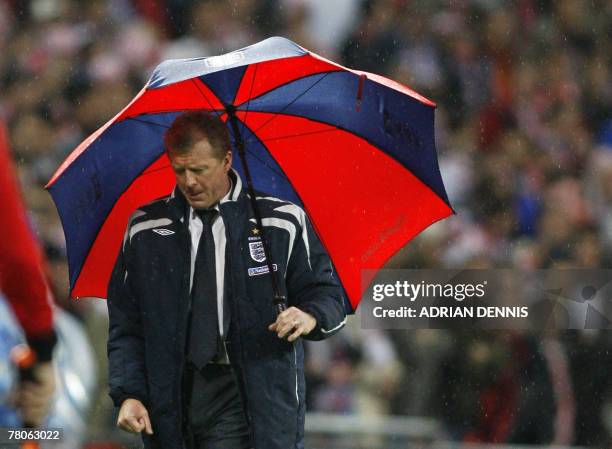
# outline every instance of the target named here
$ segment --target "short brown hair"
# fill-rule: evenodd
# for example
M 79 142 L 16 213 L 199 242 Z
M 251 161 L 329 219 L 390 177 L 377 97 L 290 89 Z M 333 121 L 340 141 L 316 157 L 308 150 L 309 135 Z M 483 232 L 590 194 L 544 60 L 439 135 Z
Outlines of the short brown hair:
M 231 147 L 229 133 L 227 127 L 219 117 L 204 110 L 197 110 L 183 113 L 175 119 L 169 129 L 165 132 L 164 139 L 164 144 L 166 152 L 171 151 L 181 153 L 189 151 L 192 146 L 201 140 L 207 139 L 212 147 L 214 154 L 218 159 L 222 159 L 227 152 L 231 151 Z

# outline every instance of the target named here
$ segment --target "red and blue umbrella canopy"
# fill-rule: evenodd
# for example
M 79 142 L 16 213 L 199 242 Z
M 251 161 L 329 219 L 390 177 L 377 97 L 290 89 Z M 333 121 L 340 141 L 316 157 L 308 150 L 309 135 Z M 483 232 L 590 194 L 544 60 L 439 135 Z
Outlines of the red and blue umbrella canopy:
M 407 87 L 378 75 L 349 69 L 321 57 L 284 38 L 275 37 L 227 54 L 213 57 L 164 61 L 157 67 L 141 92 L 117 115 L 81 143 L 55 173 L 47 186 L 58 208 L 66 237 L 71 293 L 73 297 L 106 297 L 108 281 L 130 214 L 141 205 L 170 193 L 176 181 L 163 147 L 163 135 L 177 116 L 188 110 L 208 110 L 227 120 L 228 109 L 235 110 L 255 190 L 297 203 L 305 209 L 330 256 L 353 310 L 363 294 L 362 269 L 377 269 L 425 227 L 453 213 L 439 171 L 434 139 L 434 104 Z M 234 157 L 234 168 L 242 175 L 241 161 Z M 232 142 L 236 140 L 228 121 Z

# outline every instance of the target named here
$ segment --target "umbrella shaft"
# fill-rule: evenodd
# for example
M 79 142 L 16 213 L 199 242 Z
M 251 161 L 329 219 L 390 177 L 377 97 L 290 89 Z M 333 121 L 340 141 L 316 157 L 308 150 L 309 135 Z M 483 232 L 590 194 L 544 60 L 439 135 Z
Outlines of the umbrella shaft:
M 262 223 L 261 213 L 256 200 L 256 196 L 246 158 L 244 143 L 238 125 L 238 120 L 235 114 L 235 111 L 228 108 L 228 114 L 235 139 L 237 149 L 243 168 L 251 203 L 252 208 L 255 216 L 257 227 L 261 233 L 262 243 L 269 274 L 271 279 L 274 296 L 273 302 L 279 314 L 286 309 L 286 297 L 281 295 L 274 269 L 273 261 L 271 260 L 269 247 Z

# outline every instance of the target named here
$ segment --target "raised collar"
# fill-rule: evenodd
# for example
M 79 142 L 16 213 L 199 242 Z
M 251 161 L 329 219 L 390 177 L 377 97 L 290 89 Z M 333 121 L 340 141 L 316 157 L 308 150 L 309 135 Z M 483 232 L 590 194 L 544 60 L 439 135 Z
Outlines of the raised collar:
M 242 182 L 240 177 L 236 171 L 232 168 L 228 173 L 230 180 L 231 185 L 229 190 L 227 194 L 221 199 L 219 203 L 222 204 L 226 202 L 233 201 L 237 201 L 240 193 L 242 189 Z

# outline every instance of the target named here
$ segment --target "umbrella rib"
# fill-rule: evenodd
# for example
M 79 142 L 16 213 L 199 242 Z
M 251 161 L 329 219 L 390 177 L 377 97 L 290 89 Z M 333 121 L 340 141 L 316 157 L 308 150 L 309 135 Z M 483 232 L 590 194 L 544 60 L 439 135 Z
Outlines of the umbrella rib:
M 256 64 L 255 67 L 253 75 L 249 92 L 249 94 L 244 117 L 244 120 L 242 120 L 244 126 L 246 127 L 246 121 L 250 107 L 251 98 L 254 85 L 254 83 L 259 64 Z
M 209 105 L 211 110 L 212 111 L 216 111 L 216 110 L 213 105 L 204 92 L 201 88 L 201 87 L 198 83 L 195 78 L 192 78 L 191 81 L 193 82 L 197 89 Z M 219 116 L 222 114 L 218 113 L 217 112 L 217 116 Z
M 157 126 L 164 128 L 169 128 L 169 126 L 153 122 L 147 120 L 143 120 L 135 117 L 127 117 L 126 120 L 131 120 L 139 122 L 145 124 Z
M 279 140 L 293 138 L 310 135 L 331 132 L 335 132 L 339 130 L 337 129 L 327 129 L 325 130 L 320 130 L 294 134 L 280 136 L 276 137 L 272 137 L 264 139 L 260 139 L 262 143 L 263 142 L 274 140 Z
M 308 92 L 332 72 L 327 72 L 309 87 L 297 96 L 290 102 L 286 105 L 279 111 L 274 113 L 274 115 L 267 120 L 267 121 L 260 125 L 257 129 L 253 130 L 253 134 L 255 134 L 261 130 L 262 128 L 266 126 L 279 115 L 281 114 L 293 104 Z
M 271 171 L 279 176 L 283 177 L 287 177 L 284 173 L 280 172 L 275 168 L 269 165 L 257 155 L 253 152 L 252 151 L 247 149 L 246 152 L 247 153 L 266 167 Z
M 276 137 L 270 137 L 265 139 L 261 139 L 257 138 L 259 140 L 262 142 L 273 140 L 278 140 L 291 138 L 304 136 L 314 134 L 329 132 L 333 132 L 344 129 L 337 127 L 339 128 L 326 129 L 324 130 L 312 131 L 301 133 L 284 135 Z M 246 143 L 252 142 L 255 138 L 252 137 L 244 141 Z M 319 122 L 315 120 L 315 122 L 325 124 L 331 126 L 333 126 L 329 124 L 324 122 Z M 298 116 L 294 116 L 297 117 L 304 118 L 308 120 L 312 120 L 310 118 Z M 274 119 L 277 115 L 281 115 L 280 113 L 276 113 Z M 288 115 L 282 115 L 285 117 Z
M 243 128 L 250 129 L 246 123 L 246 119 L 249 111 L 252 93 L 254 87 L 254 83 L 259 64 L 255 64 L 255 68 L 253 74 L 250 87 L 249 92 L 244 119 L 239 121 Z M 285 175 L 269 165 L 257 155 L 247 147 L 246 152 L 252 157 L 257 160 L 271 171 L 277 175 L 281 177 L 285 177 Z M 249 142 L 245 139 L 245 143 Z
M 251 150 L 245 145 L 245 152 L 258 161 L 267 168 L 274 173 L 279 176 L 283 178 L 287 178 L 287 176 L 282 172 L 271 166 L 263 160 L 255 153 Z M 265 149 L 267 150 L 266 146 L 263 143 L 263 141 L 253 134 L 255 136 L 254 139 L 260 142 Z M 252 132 L 248 125 L 240 120 L 239 120 L 244 128 L 248 129 Z M 243 141 L 246 143 L 248 140 Z
M 258 99 L 265 96 L 273 91 L 291 84 L 297 81 L 303 80 L 307 78 L 315 77 L 316 76 L 326 74 L 324 75 L 342 72 L 341 70 L 329 70 L 327 71 L 318 72 L 314 73 L 311 73 L 291 79 L 271 88 L 260 93 L 246 101 L 250 101 Z M 237 107 L 243 105 L 245 102 L 239 104 Z

